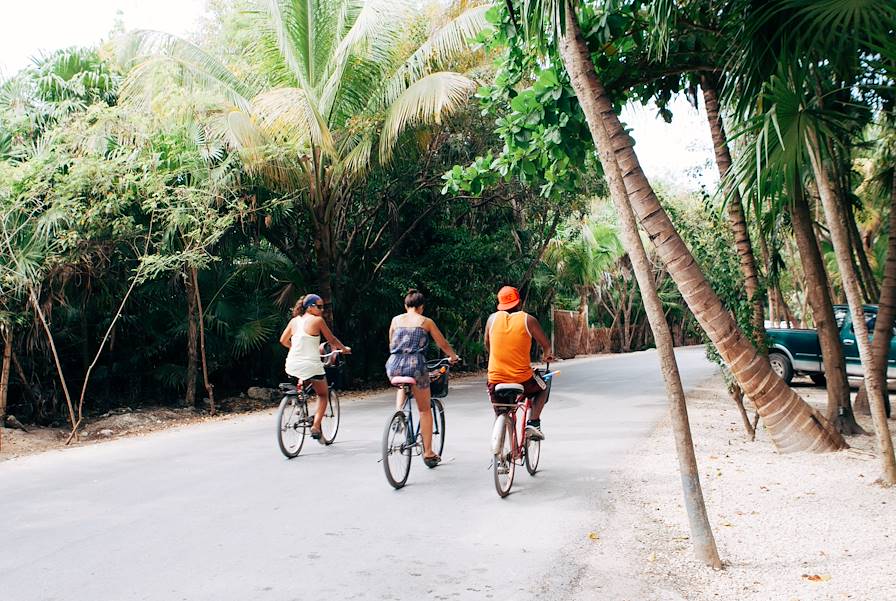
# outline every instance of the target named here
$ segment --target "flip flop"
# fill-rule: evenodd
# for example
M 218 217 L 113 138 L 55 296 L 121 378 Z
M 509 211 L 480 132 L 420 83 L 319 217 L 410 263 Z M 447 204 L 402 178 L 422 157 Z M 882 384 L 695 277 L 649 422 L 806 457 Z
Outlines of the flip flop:
M 320 429 L 316 429 L 312 427 L 311 430 L 311 435 L 312 439 L 319 440 L 322 438 L 322 432 Z
M 436 467 L 441 461 L 441 457 L 437 455 L 434 455 L 429 457 L 423 457 L 423 461 L 425 465 L 431 469 Z

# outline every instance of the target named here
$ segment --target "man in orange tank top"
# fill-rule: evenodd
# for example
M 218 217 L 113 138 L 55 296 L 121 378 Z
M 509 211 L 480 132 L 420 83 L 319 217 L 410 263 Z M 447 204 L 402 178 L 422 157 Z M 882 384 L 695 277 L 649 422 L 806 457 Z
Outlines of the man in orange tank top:
M 544 436 L 541 430 L 540 416 L 547 397 L 546 385 L 543 380 L 534 373 L 530 363 L 530 354 L 533 337 L 543 350 L 543 361 L 549 362 L 554 360 L 551 344 L 536 318 L 522 311 L 520 295 L 518 289 L 505 285 L 498 293 L 498 311 L 492 314 L 486 322 L 484 344 L 489 353 L 488 374 L 488 388 L 490 396 L 494 402 L 494 391 L 497 384 L 523 384 L 524 394 L 533 399 L 532 411 L 525 430 L 532 439 L 543 440 Z

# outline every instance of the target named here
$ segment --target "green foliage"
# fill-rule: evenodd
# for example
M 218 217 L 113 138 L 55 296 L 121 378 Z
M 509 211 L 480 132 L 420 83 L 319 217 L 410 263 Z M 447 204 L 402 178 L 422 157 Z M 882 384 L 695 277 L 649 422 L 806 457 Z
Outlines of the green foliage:
M 540 187 L 540 193 L 547 198 L 578 194 L 583 188 L 583 171 L 579 168 L 590 158 L 589 166 L 594 168 L 590 133 L 566 73 L 557 57 L 553 56 L 548 64 L 539 64 L 534 54 L 525 52 L 510 42 L 517 34 L 505 5 L 491 7 L 486 16 L 494 27 L 479 40 L 494 53 L 498 54 L 494 84 L 481 87 L 477 93 L 483 113 L 495 119 L 495 132 L 503 142 L 503 148 L 496 158 L 490 153 L 478 158 L 466 168 L 456 166 L 444 176 L 445 183 L 443 193 L 468 193 L 476 196 L 499 180 L 508 182 L 515 178 L 525 185 Z

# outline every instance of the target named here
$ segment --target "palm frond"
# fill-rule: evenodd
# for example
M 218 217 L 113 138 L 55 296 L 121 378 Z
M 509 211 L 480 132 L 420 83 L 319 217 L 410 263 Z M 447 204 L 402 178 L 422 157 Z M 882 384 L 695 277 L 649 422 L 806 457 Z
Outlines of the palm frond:
M 310 0 L 268 0 L 267 7 L 272 29 L 276 37 L 280 52 L 301 87 L 309 91 L 313 88 L 315 63 L 314 59 L 316 36 L 317 3 Z
M 252 113 L 260 128 L 271 137 L 289 140 L 300 144 L 308 140 L 326 152 L 333 152 L 333 142 L 330 131 L 305 90 L 297 88 L 278 88 L 259 95 L 252 99 Z
M 243 110 L 249 110 L 252 98 L 257 94 L 257 88 L 252 82 L 237 76 L 218 60 L 194 44 L 176 36 L 156 31 L 138 30 L 118 40 L 119 54 L 123 60 L 135 65 L 128 74 L 121 88 L 121 99 L 143 106 L 155 96 L 153 89 L 154 77 L 160 67 L 168 64 L 177 70 L 181 85 L 187 88 L 212 89 L 233 105 Z
M 485 18 L 489 5 L 482 5 L 469 8 L 434 32 L 396 71 L 386 83 L 381 101 L 381 106 L 388 107 L 410 86 L 429 73 L 433 66 L 443 65 L 459 54 L 469 50 L 474 37 L 491 26 Z
M 412 85 L 392 103 L 386 116 L 380 138 L 379 153 L 381 163 L 385 164 L 390 160 L 393 147 L 401 133 L 406 129 L 414 126 L 440 123 L 443 117 L 451 113 L 464 103 L 476 86 L 472 80 L 462 75 L 451 72 L 437 72 L 424 77 Z

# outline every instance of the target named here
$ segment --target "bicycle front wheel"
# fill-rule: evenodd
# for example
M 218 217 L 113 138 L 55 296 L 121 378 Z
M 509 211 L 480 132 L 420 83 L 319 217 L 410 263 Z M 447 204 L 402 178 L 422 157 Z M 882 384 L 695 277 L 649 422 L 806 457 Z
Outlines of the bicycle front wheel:
M 534 476 L 537 470 L 540 458 L 540 450 L 541 440 L 532 440 L 527 437 L 525 448 L 525 462 L 526 468 L 529 474 Z
M 515 471 L 515 463 L 513 455 L 514 441 L 514 430 L 512 422 L 506 415 L 498 415 L 493 432 L 500 432 L 501 441 L 495 441 L 493 460 L 493 471 L 495 487 L 500 497 L 506 497 L 510 492 L 513 482 Z
M 340 422 L 340 409 L 338 393 L 332 387 L 329 391 L 329 400 L 328 405 L 321 423 L 322 433 L 322 437 L 326 445 L 332 444 L 335 440 L 338 430 Z
M 445 415 L 444 408 L 440 400 L 433 398 L 431 401 L 433 420 L 433 426 L 432 449 L 435 454 L 441 456 L 444 448 L 445 440 Z
M 298 402 L 297 398 L 292 396 L 284 396 L 278 408 L 277 423 L 277 439 L 280 450 L 286 458 L 294 458 L 301 452 L 304 441 L 307 423 L 305 405 Z
M 398 411 L 390 419 L 383 434 L 382 445 L 382 460 L 387 481 L 396 489 L 402 488 L 406 483 L 409 473 L 411 462 L 412 445 L 406 416 L 402 411 Z

